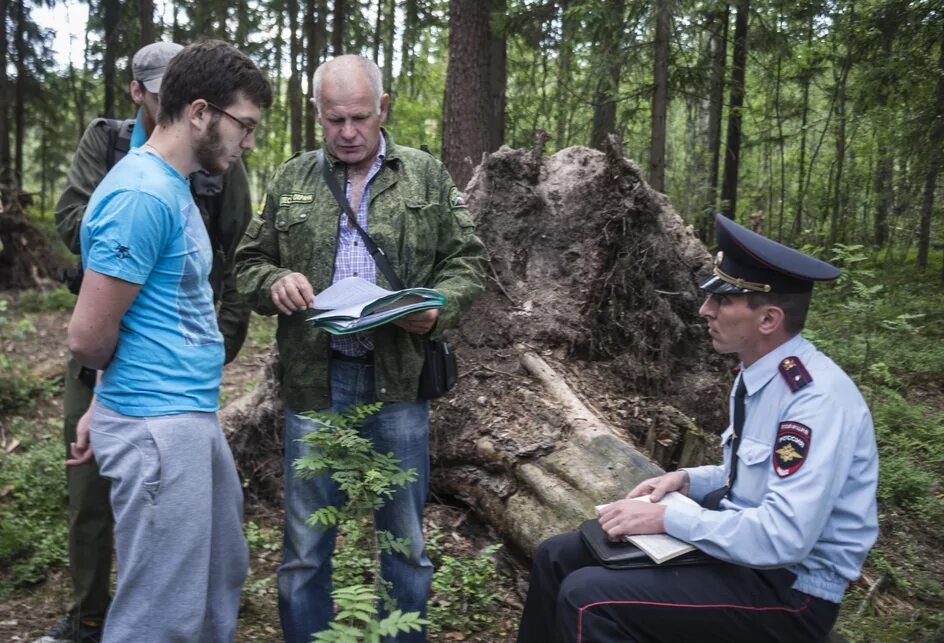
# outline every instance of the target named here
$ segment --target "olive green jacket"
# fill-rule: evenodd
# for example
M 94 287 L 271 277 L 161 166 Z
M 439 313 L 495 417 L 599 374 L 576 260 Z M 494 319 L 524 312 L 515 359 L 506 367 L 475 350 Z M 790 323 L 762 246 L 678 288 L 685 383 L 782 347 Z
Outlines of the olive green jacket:
M 367 232 L 381 248 L 405 286 L 434 288 L 446 295 L 446 305 L 440 311 L 433 337 L 455 326 L 484 287 L 487 251 L 475 234 L 472 219 L 444 165 L 423 151 L 395 145 L 385 131 L 386 149 L 384 164 L 371 185 Z M 278 313 L 271 299 L 271 285 L 293 271 L 307 276 L 316 294 L 332 284 L 341 210 L 323 179 L 317 151 L 295 155 L 279 168 L 268 187 L 261 215 L 253 218 L 236 255 L 238 289 L 256 312 L 269 315 Z M 281 392 L 285 403 L 295 411 L 327 408 L 330 404 L 328 367 L 330 356 L 330 334 L 314 328 L 306 320 L 310 315 L 302 312 L 289 316 L 279 315 L 277 337 L 280 355 Z M 383 401 L 416 400 L 423 361 L 422 338 L 390 323 L 373 329 L 376 397 Z M 324 155 L 340 184 L 344 183 L 345 165 L 330 155 Z M 379 286 L 391 288 L 378 268 L 376 278 Z
M 230 362 L 238 353 L 246 337 L 251 311 L 237 292 L 233 261 L 236 248 L 252 216 L 252 207 L 247 175 L 242 163 L 234 163 L 223 176 L 221 197 L 209 201 L 219 207 L 212 208 L 206 197 L 195 196 L 195 201 L 201 211 L 214 252 L 214 257 L 210 280 L 215 300 L 218 304 L 218 324 L 224 339 L 226 363 Z M 81 224 L 87 204 L 94 190 L 107 173 L 108 135 L 106 119 L 95 119 L 88 127 L 82 137 L 75 153 L 67 176 L 66 187 L 57 204 L 55 212 L 56 227 L 61 239 L 74 254 L 80 255 L 80 236 Z

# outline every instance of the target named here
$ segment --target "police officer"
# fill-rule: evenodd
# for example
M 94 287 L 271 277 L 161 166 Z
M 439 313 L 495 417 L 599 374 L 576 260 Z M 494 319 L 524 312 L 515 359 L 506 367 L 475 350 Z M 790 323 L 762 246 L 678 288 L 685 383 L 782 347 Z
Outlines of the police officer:
M 719 251 L 712 276 L 702 286 L 708 296 L 699 310 L 717 352 L 738 355 L 742 365 L 729 401 L 732 423 L 723 434 L 724 464 L 683 469 L 644 481 L 600 514 L 601 528 L 612 538 L 627 534 L 667 533 L 692 544 L 711 557 L 704 564 L 651 566 L 631 569 L 608 569 L 596 562 L 574 532 L 553 537 L 541 544 L 534 557 L 530 589 L 519 633 L 518 643 L 642 641 L 816 641 L 829 634 L 847 585 L 859 577 L 862 564 L 877 535 L 876 493 L 878 461 L 871 415 L 857 387 L 840 368 L 801 335 L 815 281 L 833 280 L 840 274 L 833 266 L 760 236 L 722 217 L 717 218 Z M 673 490 L 699 501 L 702 507 L 672 507 L 629 500 L 648 493 L 657 501 Z

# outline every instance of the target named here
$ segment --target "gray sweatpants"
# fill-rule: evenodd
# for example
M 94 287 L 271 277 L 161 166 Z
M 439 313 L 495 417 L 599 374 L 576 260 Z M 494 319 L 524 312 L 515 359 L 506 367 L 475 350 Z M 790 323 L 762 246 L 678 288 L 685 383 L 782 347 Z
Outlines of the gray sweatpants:
M 248 570 L 248 551 L 242 528 L 242 491 L 231 452 L 214 413 L 188 413 L 150 417 L 125 416 L 96 402 L 91 422 L 91 442 L 102 476 L 111 479 L 111 503 L 115 521 L 115 539 L 118 561 L 117 588 L 108 613 L 103 641 L 107 643 L 222 643 L 234 640 L 241 585 Z

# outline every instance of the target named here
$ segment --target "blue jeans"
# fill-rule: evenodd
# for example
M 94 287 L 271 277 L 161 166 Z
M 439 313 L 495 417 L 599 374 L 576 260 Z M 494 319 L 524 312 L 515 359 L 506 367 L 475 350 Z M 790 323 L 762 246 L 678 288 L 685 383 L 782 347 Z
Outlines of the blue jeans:
M 340 506 L 345 499 L 330 476 L 302 479 L 296 478 L 293 461 L 311 452 L 311 448 L 297 440 L 317 428 L 317 424 L 285 407 L 284 509 L 285 518 L 283 562 L 278 571 L 279 610 L 285 643 L 309 643 L 314 633 L 327 629 L 333 616 L 331 559 L 335 546 L 336 528 L 325 529 L 308 525 L 304 522 L 318 508 L 331 505 Z M 381 574 L 392 586 L 391 593 L 402 612 L 418 611 L 425 615 L 433 568 L 424 550 L 422 523 L 429 476 L 428 437 L 428 401 L 390 402 L 364 422 L 360 433 L 371 440 L 380 453 L 392 452 L 403 469 L 416 468 L 417 479 L 398 491 L 374 516 L 376 528 L 392 532 L 397 538 L 410 538 L 409 557 L 385 553 L 381 557 Z M 342 412 L 352 406 L 375 401 L 373 365 L 335 361 L 331 364 L 331 411 Z M 413 643 L 425 641 L 425 631 L 399 636 L 396 641 Z

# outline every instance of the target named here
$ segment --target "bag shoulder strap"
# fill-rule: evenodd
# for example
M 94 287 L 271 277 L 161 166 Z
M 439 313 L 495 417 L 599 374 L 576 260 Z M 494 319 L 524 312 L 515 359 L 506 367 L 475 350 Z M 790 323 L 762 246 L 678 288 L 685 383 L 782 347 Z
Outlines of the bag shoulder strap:
M 121 121 L 115 119 L 105 118 L 107 130 L 108 140 L 108 145 L 106 153 L 106 169 L 110 170 L 113 166 L 125 156 L 129 150 L 135 119 L 128 119 Z
M 354 214 L 338 182 L 331 171 L 325 159 L 323 150 L 318 151 L 318 161 L 321 165 L 324 178 L 335 199 L 348 218 L 350 224 L 357 230 L 374 262 L 392 286 L 397 290 L 404 290 L 404 285 L 392 267 L 384 252 L 358 223 Z

